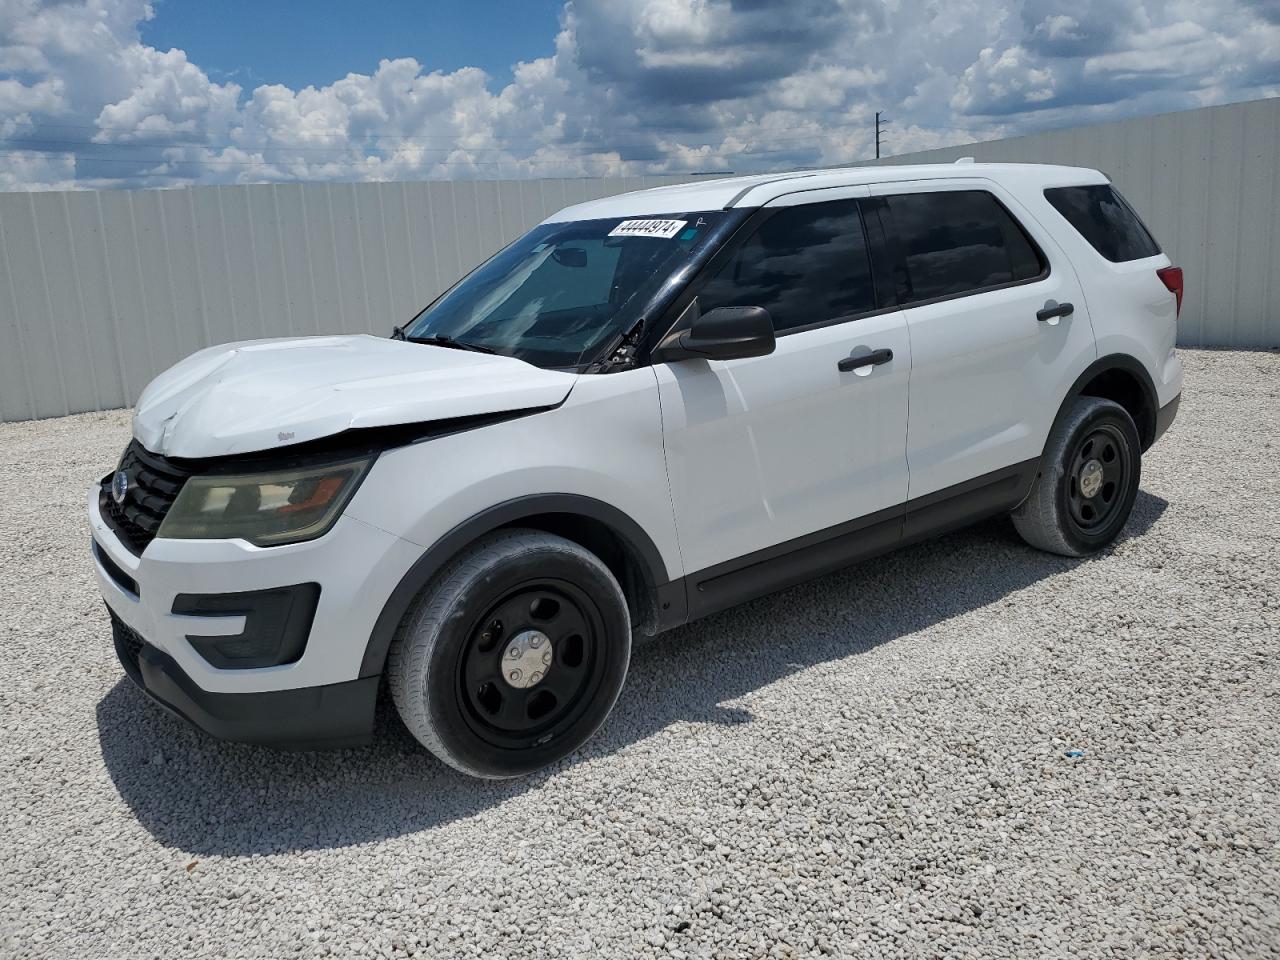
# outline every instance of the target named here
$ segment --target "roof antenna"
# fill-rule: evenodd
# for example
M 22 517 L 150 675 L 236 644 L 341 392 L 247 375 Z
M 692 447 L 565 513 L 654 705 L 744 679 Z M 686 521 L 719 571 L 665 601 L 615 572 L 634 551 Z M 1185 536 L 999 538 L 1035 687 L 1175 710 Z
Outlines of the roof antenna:
M 960 158 L 955 161 L 955 165 L 969 165 L 975 163 L 975 158 L 971 156 L 966 156 Z

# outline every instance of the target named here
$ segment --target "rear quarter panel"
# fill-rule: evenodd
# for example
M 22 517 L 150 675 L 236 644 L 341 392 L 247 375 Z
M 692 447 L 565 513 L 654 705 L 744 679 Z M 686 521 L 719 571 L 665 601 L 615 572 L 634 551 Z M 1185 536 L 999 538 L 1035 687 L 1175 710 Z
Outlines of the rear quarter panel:
M 1077 178 L 1060 183 L 1050 182 L 1018 192 L 1024 204 L 1042 224 L 1051 230 L 1071 261 L 1080 280 L 1095 335 L 1099 358 L 1114 354 L 1133 356 L 1147 370 L 1156 388 L 1160 407 L 1171 401 L 1182 389 L 1182 364 L 1175 351 L 1177 335 L 1176 300 L 1155 272 L 1171 263 L 1165 254 L 1116 264 L 1103 257 L 1045 198 L 1043 189 L 1085 183 Z M 1098 184 L 1108 182 L 1103 174 L 1096 174 Z

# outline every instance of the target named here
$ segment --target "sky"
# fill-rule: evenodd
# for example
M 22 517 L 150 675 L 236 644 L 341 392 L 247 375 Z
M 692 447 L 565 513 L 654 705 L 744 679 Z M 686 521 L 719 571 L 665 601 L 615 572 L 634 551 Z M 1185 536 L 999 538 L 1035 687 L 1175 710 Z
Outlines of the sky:
M 336 0 L 0 0 L 0 190 L 179 186 L 197 183 L 573 176 L 681 172 L 745 172 L 840 164 L 874 155 L 874 111 L 888 115 L 887 151 L 893 153 L 1280 94 L 1280 0 L 596 0 L 511 0 L 340 2 Z
M 427 71 L 451 72 L 469 66 L 481 68 L 497 86 L 510 83 L 516 63 L 553 55 L 563 0 L 470 0 L 466 3 L 395 0 L 359 3 L 348 0 L 308 0 L 304 3 L 263 0 L 163 0 L 153 3 L 154 17 L 139 24 L 141 42 L 162 51 L 178 47 L 216 81 L 233 81 L 249 89 L 265 84 L 282 84 L 296 90 L 309 85 L 320 88 L 349 73 L 373 74 L 382 59 L 415 58 Z

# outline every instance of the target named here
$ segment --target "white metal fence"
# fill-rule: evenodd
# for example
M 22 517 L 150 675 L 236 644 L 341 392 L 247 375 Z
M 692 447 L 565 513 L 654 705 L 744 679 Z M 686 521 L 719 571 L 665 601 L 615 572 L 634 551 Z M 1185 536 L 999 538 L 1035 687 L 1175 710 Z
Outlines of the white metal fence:
M 690 179 L 686 177 L 622 177 L 601 179 L 260 185 L 163 190 L 0 194 L 0 421 L 25 420 L 131 405 L 152 376 L 203 346 L 240 339 L 342 332 L 388 333 L 470 268 L 556 210 L 582 200 Z
M 1185 346 L 1280 347 L 1280 97 L 1148 117 L 893 157 L 887 163 L 949 162 L 967 155 L 984 162 L 1054 163 L 1092 167 L 1105 172 L 1140 213 L 1172 260 L 1184 269 L 1186 292 L 1179 327 L 1179 343 Z
M 130 405 L 153 375 L 202 346 L 238 339 L 337 332 L 388 332 L 465 271 L 556 209 L 583 200 L 689 178 L 628 177 L 605 179 L 236 186 L 175 190 L 0 194 L 0 420 L 21 420 Z M 1184 345 L 1280 347 L 1280 98 L 1080 128 L 892 158 L 891 163 L 952 160 L 969 154 L 980 160 L 1065 163 L 1096 167 L 1108 173 L 1143 215 L 1173 260 L 1185 269 L 1187 288 L 1179 339 Z

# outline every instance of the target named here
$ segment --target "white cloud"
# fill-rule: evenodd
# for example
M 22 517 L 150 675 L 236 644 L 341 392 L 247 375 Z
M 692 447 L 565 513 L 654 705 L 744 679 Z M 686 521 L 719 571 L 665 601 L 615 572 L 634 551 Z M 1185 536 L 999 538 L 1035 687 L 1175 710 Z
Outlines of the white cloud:
M 552 56 L 516 65 L 511 82 L 501 87 L 481 70 L 429 71 L 413 59 L 383 60 L 371 74 L 348 74 L 320 87 L 261 86 L 251 90 L 215 81 L 181 50 L 161 51 L 141 43 L 137 25 L 153 15 L 143 0 L 0 0 L 0 189 L 116 184 L 134 186 L 273 180 L 582 175 L 693 170 L 746 170 L 847 162 L 873 153 L 872 115 L 881 108 L 893 119 L 887 139 L 892 152 L 1152 111 L 1280 93 L 1280 17 L 1274 0 L 1021 0 L 638 0 L 567 0 Z
M 1053 99 L 1055 92 L 1055 77 L 1050 69 L 1036 66 L 1036 60 L 1025 48 L 1017 45 L 998 51 L 988 46 L 980 52 L 977 60 L 965 70 L 961 83 L 951 101 L 953 107 L 961 113 L 1002 112 L 1015 112 Z
M 80 185 L 75 181 L 75 158 L 70 154 L 40 153 L 0 158 L 0 191 L 28 190 L 37 187 L 41 189 L 73 189 Z
M 94 139 L 99 143 L 153 141 L 177 135 L 196 135 L 227 131 L 237 120 L 240 89 L 236 84 L 213 84 L 204 72 L 188 61 L 183 50 L 171 50 L 164 53 L 136 43 L 123 48 L 118 57 L 119 67 L 133 80 L 129 96 L 104 106 L 95 119 L 99 132 Z
M 52 113 L 62 110 L 65 102 L 62 93 L 62 85 L 56 77 L 30 84 L 24 84 L 15 79 L 0 79 L 0 115 L 9 116 L 20 113 L 27 114 L 31 112 Z

